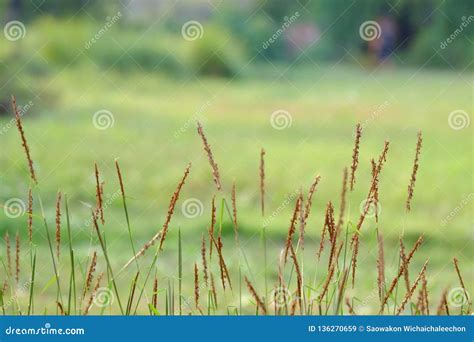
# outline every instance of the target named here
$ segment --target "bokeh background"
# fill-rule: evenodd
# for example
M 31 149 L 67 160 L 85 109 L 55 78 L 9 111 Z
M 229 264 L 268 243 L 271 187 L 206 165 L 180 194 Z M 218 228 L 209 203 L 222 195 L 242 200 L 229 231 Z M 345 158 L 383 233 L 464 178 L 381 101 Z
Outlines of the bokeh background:
M 472 128 L 473 82 L 474 3 L 468 0 L 378 1 L 373 0 L 343 1 L 290 1 L 278 0 L 212 1 L 124 0 L 120 1 L 0 0 L 2 31 L 0 37 L 0 201 L 3 205 L 13 198 L 25 205 L 30 184 L 26 162 L 12 114 L 9 96 L 16 94 L 39 181 L 34 191 L 41 195 L 49 222 L 54 226 L 55 198 L 58 190 L 68 194 L 76 252 L 81 270 L 86 268 L 93 250 L 101 250 L 96 240 L 90 240 L 90 207 L 95 205 L 94 161 L 99 165 L 107 202 L 105 230 L 113 264 L 118 268 L 132 256 L 113 160 L 119 158 L 123 171 L 134 239 L 137 249 L 161 228 L 171 195 L 188 161 L 193 163 L 189 179 L 183 190 L 158 267 L 161 277 L 176 278 L 177 228 L 182 229 L 185 290 L 192 296 L 192 263 L 199 259 L 200 237 L 209 227 L 211 199 L 215 192 L 209 165 L 196 130 L 196 119 L 202 123 L 220 169 L 227 197 L 234 179 L 236 184 L 240 234 L 261 291 L 263 277 L 260 229 L 264 220 L 268 223 L 267 242 L 271 278 L 276 279 L 276 265 L 289 223 L 295 194 L 302 187 L 306 193 L 316 173 L 322 176 L 307 229 L 306 267 L 311 267 L 324 220 L 326 202 L 339 203 L 343 167 L 350 166 L 356 122 L 364 128 L 355 190 L 349 194 L 348 222 L 356 220 L 370 181 L 370 159 L 378 156 L 386 138 L 392 143 L 380 186 L 380 221 L 368 220 L 364 227 L 357 292 L 358 312 L 368 312 L 377 305 L 376 286 L 376 225 L 384 236 L 389 280 L 398 266 L 398 239 L 402 233 L 410 245 L 424 232 L 426 241 L 412 267 L 415 273 L 430 256 L 428 286 L 436 299 L 444 289 L 458 286 L 451 257 L 459 258 L 469 290 L 473 290 L 473 133 Z M 37 278 L 45 304 L 55 295 L 50 282 L 53 273 L 40 216 L 34 216 L 34 238 L 42 268 Z M 22 241 L 27 241 L 26 214 L 21 210 L 13 215 L 6 206 L 0 213 L 0 234 L 14 236 L 18 230 Z M 404 211 L 418 130 L 423 130 L 424 141 L 411 213 Z M 266 213 L 262 219 L 259 204 L 259 154 L 262 147 L 266 149 Z M 232 225 L 228 219 L 224 226 L 224 246 L 231 269 L 238 272 L 239 258 L 235 251 Z M 27 281 L 29 257 L 26 247 L 21 254 Z M 64 261 L 59 271 L 68 274 L 68 264 Z M 40 213 L 35 199 L 35 213 Z

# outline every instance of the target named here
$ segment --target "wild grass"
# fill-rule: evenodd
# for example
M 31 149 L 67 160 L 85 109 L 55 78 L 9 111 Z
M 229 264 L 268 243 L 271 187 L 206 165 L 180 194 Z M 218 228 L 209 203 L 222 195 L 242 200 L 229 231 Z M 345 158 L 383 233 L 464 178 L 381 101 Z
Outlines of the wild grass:
M 21 277 L 20 256 L 22 247 L 29 249 L 31 265 L 27 314 L 50 313 L 69 315 L 104 313 L 104 309 L 99 300 L 99 291 L 107 290 L 109 313 L 119 312 L 124 315 L 148 313 L 154 315 L 247 314 L 302 315 L 357 314 L 354 303 L 358 300 L 356 270 L 361 265 L 357 262 L 363 238 L 363 228 L 368 229 L 366 219 L 370 210 L 379 205 L 379 183 L 384 165 L 389 155 L 389 142 L 385 141 L 377 162 L 372 162 L 372 172 L 367 195 L 358 215 L 345 215 L 348 204 L 347 189 L 354 190 L 362 133 L 361 124 L 357 125 L 350 177 L 347 166 L 342 170 L 343 178 L 338 217 L 332 201 L 328 201 L 321 234 L 318 242 L 305 247 L 306 228 L 319 184 L 327 178 L 316 175 L 306 195 L 301 189 L 293 201 L 294 209 L 289 221 L 287 237 L 281 244 L 280 262 L 276 265 L 268 265 L 266 232 L 271 227 L 256 223 L 254 228 L 262 234 L 262 269 L 251 269 L 246 255 L 245 244 L 238 238 L 238 196 L 234 182 L 229 195 L 225 192 L 213 152 L 201 124 L 197 122 L 197 131 L 208 159 L 217 193 L 212 198 L 209 227 L 195 227 L 202 230 L 202 240 L 196 242 L 200 249 L 193 263 L 183 263 L 182 230 L 172 224 L 174 212 L 191 171 L 191 163 L 186 167 L 170 199 L 168 210 L 161 228 L 136 252 L 125 191 L 125 183 L 117 159 L 115 164 L 132 256 L 120 269 L 115 266 L 109 255 L 109 240 L 106 236 L 103 190 L 98 164 L 94 165 L 96 207 L 91 209 L 92 228 L 89 239 L 99 242 L 101 255 L 94 252 L 85 268 L 84 260 L 75 255 L 67 196 L 58 191 L 55 212 L 56 235 L 54 247 L 50 234 L 49 219 L 42 205 L 40 189 L 42 179 L 34 172 L 32 155 L 27 143 L 20 116 L 16 114 L 16 120 L 33 185 L 28 194 L 28 216 L 25 228 L 29 237 L 28 247 L 21 243 L 18 231 L 15 240 L 15 271 L 13 275 L 11 244 L 8 232 L 5 236 L 6 250 L 1 260 L 5 273 L 4 285 L 0 293 L 3 314 L 23 314 L 23 304 L 17 295 Z M 422 234 L 407 255 L 405 250 L 404 235 L 400 236 L 400 247 L 395 247 L 399 266 L 388 289 L 384 279 L 390 275 L 386 268 L 386 252 L 395 246 L 386 246 L 376 220 L 378 255 L 374 270 L 380 307 L 378 314 L 427 314 L 432 311 L 441 314 L 472 314 L 471 300 L 465 285 L 458 260 L 454 258 L 454 269 L 463 292 L 463 303 L 460 307 L 450 303 L 445 290 L 435 311 L 436 300 L 428 298 L 428 260 L 422 260 L 423 265 L 415 280 L 410 284 L 408 271 L 410 263 L 424 243 Z M 38 292 L 34 292 L 38 241 L 32 239 L 33 200 L 34 194 L 38 200 L 54 276 L 47 287 L 55 283 L 55 301 L 40 308 L 36 306 Z M 175 278 L 160 278 L 160 258 L 167 235 L 173 229 L 178 230 L 177 281 L 179 289 L 175 292 Z M 265 211 L 265 195 L 268 191 L 265 182 L 265 169 L 272 166 L 263 160 L 267 151 L 261 148 L 257 182 L 260 195 L 260 211 L 263 218 Z M 69 277 L 65 274 L 60 255 L 61 243 L 61 220 L 63 209 L 66 213 L 69 255 Z M 408 187 L 407 212 L 413 205 L 413 194 L 421 151 L 421 132 L 418 137 L 415 160 Z M 150 264 L 143 273 L 143 255 L 150 254 L 155 241 L 159 241 Z M 222 232 L 229 222 L 234 228 L 234 247 Z M 254 273 L 263 273 L 264 283 L 263 290 L 255 281 Z M 238 267 L 227 262 L 232 252 L 238 254 Z M 183 287 L 185 273 L 191 274 L 192 286 Z M 304 263 L 305 253 L 311 245 L 311 263 Z M 76 275 L 82 275 L 84 284 L 81 294 L 76 291 L 80 280 Z M 326 268 L 325 276 L 318 278 L 316 268 Z M 398 286 L 402 275 L 405 280 L 405 290 Z M 214 274 L 219 274 L 220 288 L 216 286 Z M 101 280 L 106 277 L 106 287 L 101 288 Z M 413 296 L 421 284 L 418 299 Z M 137 271 L 130 270 L 133 262 Z M 184 291 L 190 288 L 194 289 L 189 294 Z M 230 195 L 231 211 L 227 203 Z M 153 273 L 153 284 L 148 282 Z M 398 300 L 398 294 L 403 294 L 402 300 Z M 17 108 L 13 97 L 13 109 Z M 128 292 L 123 284 L 128 284 Z

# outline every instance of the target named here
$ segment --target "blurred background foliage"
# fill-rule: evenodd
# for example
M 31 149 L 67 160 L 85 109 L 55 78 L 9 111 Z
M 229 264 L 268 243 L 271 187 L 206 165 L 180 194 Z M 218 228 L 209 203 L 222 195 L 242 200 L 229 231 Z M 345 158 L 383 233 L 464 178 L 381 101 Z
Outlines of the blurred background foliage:
M 358 0 L 348 9 L 349 1 L 321 0 L 317 1 L 249 0 L 236 2 L 204 1 L 186 1 L 171 5 L 171 1 L 137 1 L 59 0 L 39 1 L 1 0 L 0 12 L 5 13 L 4 20 L 14 18 L 23 22 L 28 27 L 26 39 L 20 48 L 13 46 L 2 46 L 2 58 L 38 59 L 37 63 L 30 63 L 29 67 L 37 72 L 71 63 L 80 63 L 82 58 L 75 58 L 90 38 L 112 13 L 123 12 L 125 20 L 119 20 L 101 42 L 83 53 L 102 68 L 116 68 L 123 71 L 137 66 L 147 71 L 169 73 L 176 75 L 192 72 L 225 76 L 234 76 L 236 70 L 250 56 L 255 63 L 268 61 L 288 63 L 305 62 L 308 57 L 318 62 L 337 60 L 345 56 L 347 51 L 357 57 L 367 53 L 367 43 L 359 37 L 359 28 L 363 20 L 374 20 L 382 16 L 393 18 L 397 28 L 395 63 L 408 66 L 424 64 L 439 68 L 452 67 L 461 69 L 472 68 L 472 46 L 467 41 L 474 41 L 474 25 L 468 25 L 463 32 L 463 37 L 452 42 L 449 49 L 440 50 L 440 43 L 458 28 L 462 20 L 473 13 L 474 1 L 422 0 L 418 1 L 400 0 L 394 1 Z M 299 16 L 296 24 L 310 30 L 315 38 L 310 44 L 300 44 L 297 51 L 305 53 L 292 53 L 289 39 L 279 39 L 264 50 L 261 45 L 281 27 L 285 20 L 297 12 Z M 197 20 L 202 23 L 206 34 L 191 44 L 185 40 L 176 38 L 181 34 L 181 27 L 187 20 Z M 138 34 L 145 27 L 146 31 L 140 38 L 140 44 L 134 44 Z M 129 49 L 124 56 L 124 47 Z M 439 53 L 432 57 L 435 50 Z

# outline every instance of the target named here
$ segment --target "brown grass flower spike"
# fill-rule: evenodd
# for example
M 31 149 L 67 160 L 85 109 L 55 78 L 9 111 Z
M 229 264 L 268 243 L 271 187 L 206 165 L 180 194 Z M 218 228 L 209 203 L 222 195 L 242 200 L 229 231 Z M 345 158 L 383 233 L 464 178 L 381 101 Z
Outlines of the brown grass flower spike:
M 59 190 L 57 194 L 56 207 L 56 215 L 55 219 L 56 227 L 56 233 L 55 237 L 56 243 L 56 252 L 58 260 L 59 260 L 60 255 L 61 237 L 61 199 L 62 195 L 60 191 Z
M 208 157 L 211 166 L 213 177 L 213 179 L 218 191 L 222 189 L 219 171 L 218 166 L 213 157 L 212 151 L 204 132 L 200 122 L 197 122 L 197 131 L 201 138 L 204 146 L 204 149 Z
M 24 149 L 26 155 L 30 173 L 31 178 L 34 182 L 36 184 L 38 183 L 35 172 L 32 159 L 30 153 L 29 145 L 28 145 L 22 124 L 21 117 L 21 116 L 18 110 L 15 97 L 12 94 L 12 105 L 15 116 L 16 124 L 22 141 L 22 145 Z
M 359 122 L 356 127 L 355 137 L 355 141 L 354 146 L 352 158 L 351 172 L 350 183 L 350 190 L 353 191 L 356 179 L 355 175 L 359 162 L 359 157 L 360 141 L 362 133 L 362 128 Z
M 417 141 L 415 157 L 414 161 L 413 168 L 410 180 L 410 184 L 408 186 L 408 196 L 406 202 L 406 207 L 407 211 L 410 211 L 411 207 L 411 202 L 413 197 L 415 184 L 416 180 L 416 177 L 419 166 L 419 160 L 422 144 L 422 133 L 420 130 L 418 133 L 418 139 Z

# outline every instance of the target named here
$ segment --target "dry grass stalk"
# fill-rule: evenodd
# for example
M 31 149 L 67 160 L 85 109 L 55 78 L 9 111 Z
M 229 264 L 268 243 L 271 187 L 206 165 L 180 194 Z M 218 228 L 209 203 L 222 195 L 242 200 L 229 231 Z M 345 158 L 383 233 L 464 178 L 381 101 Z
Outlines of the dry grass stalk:
M 213 243 L 214 236 L 214 232 L 216 221 L 216 211 L 215 200 L 215 196 L 213 196 L 211 206 L 211 223 L 209 229 L 209 239 L 210 247 L 209 245 L 210 255 L 210 259 L 212 259 Z
M 413 168 L 410 180 L 410 184 L 408 186 L 408 196 L 406 202 L 406 207 L 407 211 L 410 211 L 411 207 L 411 203 L 413 196 L 415 183 L 416 181 L 416 177 L 417 171 L 419 167 L 419 158 L 421 150 L 422 144 L 422 133 L 420 130 L 418 133 L 418 138 L 416 148 L 416 152 L 414 161 Z
M 377 283 L 378 287 L 379 299 L 382 301 L 384 297 L 385 279 L 385 270 L 384 251 L 383 238 L 382 234 L 377 231 L 378 249 L 377 268 L 378 272 Z
M 190 171 L 191 164 L 188 164 L 180 181 L 170 201 L 169 207 L 165 221 L 161 230 L 154 235 L 151 240 L 150 240 L 144 245 L 140 251 L 126 263 L 122 269 L 124 269 L 130 265 L 133 261 L 145 253 L 156 241 L 156 240 L 160 239 L 159 246 L 159 250 L 162 250 L 163 243 L 164 243 L 171 219 L 173 215 L 176 204 L 179 198 L 179 195 L 181 190 Z
M 202 238 L 201 249 L 201 253 L 203 269 L 203 276 L 205 283 L 206 286 L 208 286 L 208 269 L 206 257 L 206 244 L 205 235 L 203 234 Z
M 302 274 L 293 245 L 291 243 L 290 248 L 291 256 L 293 263 L 294 264 L 297 278 L 297 292 L 296 290 L 299 306 L 300 306 L 300 310 L 302 310 L 302 303 L 303 293 L 302 289 L 303 285 L 303 278 Z
M 330 239 L 331 248 L 330 250 L 328 266 L 328 271 L 330 270 L 335 254 L 336 250 L 337 238 L 337 234 L 334 217 L 334 208 L 331 201 L 329 201 L 325 219 Z
M 385 141 L 382 153 L 380 154 L 378 162 L 373 174 L 371 185 L 369 189 L 364 210 L 361 214 L 359 221 L 357 225 L 357 231 L 354 236 L 358 234 L 358 232 L 361 228 L 361 227 L 370 208 L 370 204 L 372 203 L 374 191 L 378 186 L 379 176 L 382 169 L 384 163 L 385 163 L 389 147 L 389 142 Z M 374 209 L 377 210 L 377 208 Z
M 296 309 L 298 302 L 297 300 L 293 300 L 291 304 L 290 311 L 290 316 L 294 316 L 296 311 Z
M 378 182 L 377 182 L 374 187 L 372 198 L 371 202 L 372 202 L 375 208 L 375 221 L 378 222 L 378 213 L 379 197 L 379 193 Z M 374 179 L 376 170 L 377 167 L 374 159 L 372 157 L 371 161 L 372 171 L 372 179 Z
M 65 312 L 62 304 L 58 301 L 56 301 L 56 304 L 59 310 L 60 315 L 65 315 Z
M 399 315 L 404 309 L 407 303 L 410 299 L 415 291 L 418 284 L 426 271 L 427 265 L 429 261 L 429 258 L 424 264 L 421 271 L 420 272 L 415 281 L 410 289 L 406 294 L 404 298 L 397 311 L 396 315 Z
M 301 248 L 304 249 L 304 236 L 306 224 L 311 211 L 312 206 L 313 196 L 316 190 L 318 184 L 321 178 L 318 174 L 313 181 L 311 185 L 308 193 L 308 197 L 305 205 L 304 210 L 301 210 L 302 218 L 300 233 L 300 237 L 299 240 Z
M 217 309 L 217 293 L 215 285 L 214 277 L 212 272 L 210 273 L 211 287 L 211 291 L 214 302 Z
M 323 229 L 321 235 L 320 243 L 317 255 L 318 260 L 319 260 L 324 248 L 326 232 L 328 232 L 328 233 L 330 237 L 330 241 L 332 242 L 332 236 L 334 228 L 334 212 L 333 207 L 331 201 L 329 201 L 326 207 L 325 218 Z
M 212 151 L 205 135 L 202 127 L 200 123 L 198 121 L 197 123 L 197 131 L 198 133 L 201 137 L 204 147 L 205 152 L 206 152 L 211 166 L 213 177 L 213 179 L 218 191 L 222 190 L 220 176 L 217 163 L 214 160 L 213 156 Z
M 33 201 L 32 190 L 30 186 L 28 194 L 28 206 L 27 210 L 28 220 L 28 232 L 29 242 L 32 243 L 33 231 L 32 227 L 33 225 Z
M 293 213 L 293 215 L 291 219 L 287 237 L 285 248 L 284 258 L 285 262 L 286 263 L 290 246 L 292 243 L 293 236 L 296 230 L 296 223 L 300 210 L 302 210 L 302 200 L 303 200 L 301 195 L 299 195 L 296 201 L 295 206 Z
M 447 297 L 448 289 L 445 289 L 442 294 L 441 297 L 440 303 L 437 308 L 437 315 L 442 315 L 443 311 L 444 313 L 445 311 L 446 315 L 450 315 L 449 310 L 447 299 Z
M 455 269 L 459 279 L 459 281 L 463 289 L 465 297 L 468 301 L 468 312 L 469 310 L 471 305 L 470 298 L 469 296 L 463 280 L 463 278 L 460 271 L 457 258 L 453 258 L 453 261 Z
M 219 235 L 217 241 L 216 241 L 213 236 L 213 241 L 215 245 L 216 249 L 218 253 L 219 261 L 220 273 L 222 285 L 224 290 L 225 290 L 225 281 L 227 280 L 228 283 L 231 290 L 232 290 L 232 287 L 230 277 L 227 266 L 224 259 L 222 250 L 223 248 L 222 238 L 220 234 Z
M 428 292 L 426 275 L 424 273 L 421 280 L 422 282 L 422 292 L 421 290 L 422 298 L 422 303 L 425 310 L 425 314 L 428 315 L 429 315 L 429 309 Z
M 12 265 L 11 254 L 11 250 L 10 239 L 8 231 L 7 231 L 4 236 L 5 243 L 6 247 L 7 267 L 9 275 L 11 276 L 12 274 Z
M 94 250 L 91 262 L 86 275 L 86 280 L 85 285 L 83 290 L 83 294 L 82 298 L 84 298 L 86 294 L 89 290 L 92 283 L 93 278 L 97 263 L 97 254 Z
M 157 301 L 158 295 L 158 280 L 156 274 L 155 275 L 153 285 L 152 301 L 152 305 L 155 310 L 157 310 L 157 306 L 158 300 Z
M 173 214 L 176 203 L 179 198 L 179 195 L 187 177 L 188 177 L 190 170 L 191 164 L 189 164 L 186 168 L 182 178 L 179 183 L 171 199 L 166 219 L 162 229 L 162 232 L 160 241 L 159 245 L 159 249 L 162 250 L 162 246 L 165 240 L 169 225 L 170 222 Z
M 12 105 L 15 116 L 16 124 L 22 141 L 22 145 L 24 149 L 26 155 L 30 173 L 31 178 L 34 182 L 36 184 L 38 183 L 33 165 L 33 162 L 30 154 L 30 150 L 27 142 L 22 124 L 21 117 L 17 107 L 16 100 L 14 96 L 12 96 Z
M 357 235 L 353 241 L 353 252 L 351 261 L 352 265 L 352 286 L 354 289 L 355 282 L 355 278 L 357 266 L 357 258 L 359 250 L 360 241 L 359 239 L 359 235 Z
M 20 240 L 19 233 L 17 230 L 16 237 L 16 245 L 15 252 L 16 250 L 15 257 L 15 266 L 16 271 L 15 274 L 15 278 L 17 283 L 19 282 L 20 268 Z
M 356 179 L 355 175 L 359 162 L 359 157 L 360 141 L 362 133 L 362 128 L 360 124 L 359 122 L 356 127 L 355 137 L 355 141 L 354 146 L 352 158 L 351 172 L 350 185 L 351 192 L 354 188 L 355 183 Z
M 414 245 L 412 249 L 406 258 L 405 262 L 402 261 L 402 263 L 399 268 L 398 274 L 397 275 L 392 281 L 391 285 L 389 289 L 386 293 L 384 299 L 381 304 L 380 313 L 382 313 L 386 303 L 387 303 L 388 299 L 392 293 L 400 277 L 404 274 L 405 270 L 408 266 L 414 254 L 418 249 L 421 245 L 423 243 L 424 237 L 422 234 L 417 240 Z
M 349 298 L 346 297 L 346 301 L 345 302 L 349 312 L 352 315 L 356 315 L 356 314 L 351 303 L 350 302 Z
M 257 306 L 262 312 L 262 313 L 266 315 L 267 313 L 266 307 L 265 307 L 264 303 L 258 295 L 256 291 L 247 277 L 244 277 L 244 279 L 248 288 L 250 293 L 256 302 Z
M 340 232 L 344 222 L 344 218 L 346 206 L 347 185 L 348 177 L 348 171 L 346 166 L 343 170 L 343 179 L 341 193 L 341 198 L 339 212 L 339 216 L 338 221 L 336 227 L 336 232 L 338 236 Z
M 323 302 L 322 301 L 328 290 L 329 285 L 334 273 L 335 269 L 335 264 L 333 264 L 328 273 L 328 275 L 323 286 L 323 290 L 319 296 L 319 302 Z
M 59 190 L 57 194 L 56 207 L 56 216 L 55 220 L 56 226 L 56 233 L 55 237 L 56 245 L 56 252 L 58 260 L 59 260 L 60 255 L 61 231 L 61 198 L 62 194 Z
M 95 297 L 100 285 L 100 283 L 103 277 L 104 273 L 102 271 L 97 278 L 96 282 L 91 295 L 89 298 L 88 303 L 85 310 L 84 311 L 84 315 L 87 315 L 90 310 L 92 306 L 94 297 Z
M 102 195 L 102 190 L 100 181 L 100 177 L 98 168 L 97 163 L 94 164 L 95 168 L 95 172 L 96 188 L 96 202 L 97 200 L 96 209 L 96 213 L 100 218 L 102 224 L 104 224 L 105 223 L 104 218 L 103 204 Z
M 400 238 L 400 259 L 402 263 L 406 263 L 406 259 L 405 248 L 402 238 Z M 409 291 L 410 287 L 409 275 L 409 271 L 408 268 L 405 268 L 403 273 L 405 282 L 406 291 Z
M 194 291 L 195 307 L 198 308 L 199 308 L 199 279 L 198 268 L 197 263 L 194 263 Z
M 120 167 L 118 163 L 118 159 L 115 159 L 115 164 L 118 177 L 120 188 L 122 196 L 123 197 L 125 197 L 125 193 L 123 180 L 121 171 Z
M 232 189 L 231 198 L 233 214 L 233 218 L 234 234 L 236 243 L 239 244 L 238 229 L 237 214 L 236 195 L 236 189 L 235 180 L 234 180 L 232 185 Z
M 349 268 L 346 268 L 343 272 L 343 274 L 341 278 L 340 279 L 338 289 L 337 303 L 336 308 L 339 309 L 343 299 L 344 293 L 346 286 L 349 274 Z
M 265 182 L 265 176 L 264 161 L 265 151 L 262 147 L 260 154 L 260 169 L 259 167 L 260 175 L 260 189 L 261 203 L 261 207 L 262 217 L 264 216 L 265 200 L 265 186 L 264 188 Z

